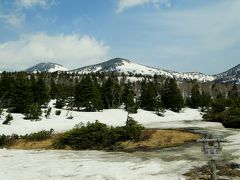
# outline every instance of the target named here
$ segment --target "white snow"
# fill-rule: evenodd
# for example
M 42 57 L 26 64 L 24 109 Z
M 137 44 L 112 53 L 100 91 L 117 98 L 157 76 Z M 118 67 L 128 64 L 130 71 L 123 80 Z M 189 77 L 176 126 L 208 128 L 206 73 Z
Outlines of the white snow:
M 90 151 L 37 151 L 33 150 L 29 151 L 0 149 L 0 165 L 0 179 L 15 180 L 27 180 L 36 179 L 40 180 L 83 179 L 97 180 L 104 179 L 114 179 L 119 180 L 124 179 L 128 180 L 143 179 L 147 179 L 174 180 L 179 178 L 184 179 L 181 175 L 189 169 L 195 166 L 200 166 L 207 163 L 203 155 L 199 144 L 193 144 L 190 146 L 180 146 L 172 148 L 162 149 L 158 151 L 126 153 L 116 152 Z M 197 128 L 201 127 L 211 132 L 216 132 L 225 135 L 229 143 L 223 143 L 223 150 L 227 158 L 235 157 L 232 161 L 240 163 L 240 130 L 230 129 L 223 128 L 221 124 L 212 122 L 203 122 L 201 112 L 197 109 L 184 108 L 180 113 L 176 113 L 169 110 L 164 111 L 164 117 L 159 117 L 153 112 L 146 111 L 140 109 L 137 114 L 130 114 L 133 118 L 146 127 L 154 128 L 166 128 L 193 127 Z M 13 114 L 14 119 L 10 125 L 0 125 L 0 134 L 24 134 L 54 128 L 58 133 L 72 128 L 75 124 L 91 122 L 98 120 L 109 125 L 117 126 L 124 125 L 127 117 L 127 112 L 122 109 L 117 109 L 103 110 L 103 112 L 72 112 L 73 119 L 66 119 L 67 110 L 63 110 L 60 116 L 55 115 L 55 108 L 53 108 L 50 120 L 43 117 L 41 121 L 34 121 L 24 120 L 22 114 Z M 3 118 L 0 118 L 0 124 L 2 124 Z M 50 104 L 52 107 L 53 101 Z
M 53 73 L 51 72 L 62 71 L 68 71 L 68 69 L 62 66 L 55 64 L 54 67 L 49 69 L 48 72 Z
M 113 152 L 113 153 L 97 151 L 35 151 L 13 150 L 4 150 L 0 150 L 0 161 L 5 163 L 0 163 L 0 177 L 5 180 L 30 180 L 34 179 L 41 180 L 48 180 L 46 179 L 56 180 L 69 179 L 74 180 L 81 179 L 96 180 L 109 179 L 122 180 L 124 179 L 129 180 L 133 180 L 137 179 L 142 180 L 146 179 L 153 180 L 157 179 L 162 180 L 175 180 L 179 178 L 179 174 L 190 168 L 185 165 L 191 162 L 185 160 L 173 161 L 164 161 L 158 158 L 150 157 L 145 157 L 145 161 L 143 156 L 137 154 L 133 154 Z
M 157 68 L 150 67 L 132 62 L 128 60 L 122 59 L 121 63 L 115 65 L 111 67 L 109 67 L 105 69 L 101 66 L 101 64 L 89 66 L 76 70 L 70 71 L 72 72 L 76 72 L 80 74 L 94 73 L 99 72 L 105 72 L 114 71 L 128 75 L 131 74 L 138 74 L 154 76 L 155 74 L 173 78 L 174 77 L 178 79 L 185 79 L 192 80 L 197 79 L 197 80 L 202 82 L 211 81 L 215 79 L 215 77 L 214 76 L 206 75 L 196 72 L 179 72 L 164 70 Z
M 61 110 L 61 115 L 58 116 L 54 114 L 57 109 L 53 108 L 49 119 L 46 119 L 43 114 L 40 121 L 35 121 L 25 120 L 23 114 L 12 114 L 14 119 L 11 123 L 11 125 L 1 125 L 4 120 L 4 114 L 0 120 L 0 134 L 17 134 L 22 135 L 43 130 L 49 130 L 52 128 L 57 132 L 62 132 L 68 130 L 72 128 L 77 124 L 81 123 L 94 122 L 97 120 L 108 125 L 113 126 L 121 126 L 125 125 L 127 118 L 127 112 L 123 109 L 107 109 L 100 112 L 79 112 L 75 111 L 71 112 L 73 119 L 65 119 L 68 112 L 67 110 Z M 141 124 L 148 128 L 160 128 L 183 127 L 203 127 L 211 125 L 216 126 L 216 123 L 202 122 L 202 116 L 198 109 L 193 109 L 185 108 L 179 113 L 173 112 L 167 109 L 164 113 L 164 117 L 156 116 L 155 112 L 151 112 L 139 109 L 137 114 L 131 114 L 132 117 Z M 218 124 L 217 125 L 222 126 Z
M 192 80 L 197 79 L 197 80 L 205 82 L 206 81 L 211 81 L 215 79 L 214 77 L 209 75 L 205 75 L 201 73 L 191 72 L 185 72 L 187 73 L 182 72 L 178 72 L 162 70 L 157 68 L 154 68 L 146 66 L 131 62 L 125 61 L 123 59 L 122 63 L 123 61 L 122 65 L 118 66 L 117 65 L 117 70 L 126 74 L 130 74 L 128 73 L 130 72 L 134 74 L 139 74 L 150 75 L 152 76 L 156 74 L 159 75 L 161 75 L 173 78 L 174 77 L 178 79 L 190 79 Z

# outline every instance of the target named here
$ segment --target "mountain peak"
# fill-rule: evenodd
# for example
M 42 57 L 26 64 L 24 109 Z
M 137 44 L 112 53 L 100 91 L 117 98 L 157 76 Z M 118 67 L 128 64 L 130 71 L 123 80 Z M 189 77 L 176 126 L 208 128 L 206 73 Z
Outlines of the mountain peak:
M 230 83 L 234 82 L 236 83 L 240 83 L 240 64 L 239 64 L 234 67 L 222 73 L 218 74 L 215 75 L 215 76 L 217 80 L 217 81 L 226 83 Z
M 119 66 L 124 64 L 125 63 L 131 63 L 131 61 L 127 59 L 116 57 L 118 58 L 114 58 L 109 60 L 102 63 L 98 63 L 104 66 Z
M 64 71 L 68 71 L 68 69 L 59 64 L 50 62 L 43 62 L 26 69 L 27 72 L 49 72 Z

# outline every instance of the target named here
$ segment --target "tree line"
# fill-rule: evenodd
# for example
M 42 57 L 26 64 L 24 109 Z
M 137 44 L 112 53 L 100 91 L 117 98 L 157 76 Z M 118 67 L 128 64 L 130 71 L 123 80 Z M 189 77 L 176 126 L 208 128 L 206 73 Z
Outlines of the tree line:
M 239 90 L 236 84 L 232 86 L 227 95 L 223 94 L 219 91 L 217 97 L 213 97 L 207 92 L 202 90 L 198 82 L 194 82 L 189 95 L 183 96 L 178 83 L 174 78 L 169 78 L 155 77 L 151 78 L 147 77 L 137 82 L 130 82 L 123 74 L 121 79 L 117 76 L 113 74 L 106 75 L 100 74 L 90 74 L 78 76 L 78 75 L 41 73 L 31 74 L 25 72 L 11 73 L 2 72 L 0 80 L 0 113 L 2 108 L 7 108 L 9 112 L 16 113 L 20 113 L 24 114 L 26 119 L 37 119 L 41 114 L 41 107 L 47 106 L 50 99 L 56 99 L 56 107 L 61 109 L 65 106 L 70 109 L 81 111 L 100 111 L 104 109 L 118 108 L 122 106 L 130 113 L 136 113 L 138 108 L 150 111 L 154 111 L 160 116 L 165 109 L 170 109 L 178 113 L 185 105 L 192 108 L 200 108 L 207 113 L 206 120 L 217 118 L 212 114 L 227 110 L 231 107 L 239 107 Z

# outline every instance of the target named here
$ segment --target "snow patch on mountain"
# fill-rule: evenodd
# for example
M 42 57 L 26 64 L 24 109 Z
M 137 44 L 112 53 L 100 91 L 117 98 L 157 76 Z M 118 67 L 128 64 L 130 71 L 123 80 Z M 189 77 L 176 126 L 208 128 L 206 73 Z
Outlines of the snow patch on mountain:
M 235 83 L 240 84 L 240 64 L 222 73 L 214 75 L 216 80 L 216 81 L 226 83 Z
M 34 73 L 39 72 L 51 72 L 49 73 L 60 71 L 68 71 L 68 69 L 59 64 L 49 62 L 47 63 L 40 63 L 25 70 L 28 72 L 32 72 Z
M 143 65 L 132 62 L 129 60 L 120 58 L 116 58 L 105 62 L 80 68 L 72 71 L 73 72 L 81 74 L 95 73 L 97 72 L 101 73 L 112 72 L 116 72 L 123 73 L 127 75 L 136 74 L 148 75 L 152 76 L 157 75 L 161 75 L 167 77 L 169 77 L 184 80 L 182 79 L 192 80 L 196 79 L 196 80 L 205 82 L 207 81 L 211 81 L 215 79 L 215 77 L 209 75 L 205 75 L 201 73 L 195 72 L 186 72 L 188 73 L 179 72 L 164 70 Z

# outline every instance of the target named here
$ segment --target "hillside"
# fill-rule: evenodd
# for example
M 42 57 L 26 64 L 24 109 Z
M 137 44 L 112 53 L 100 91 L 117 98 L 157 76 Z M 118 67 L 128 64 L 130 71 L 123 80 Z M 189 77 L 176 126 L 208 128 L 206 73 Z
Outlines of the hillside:
M 123 73 L 127 75 L 134 74 L 138 74 L 154 76 L 155 74 L 173 78 L 174 77 L 177 79 L 181 80 L 185 79 L 189 80 L 193 80 L 195 79 L 201 81 L 210 81 L 214 80 L 214 76 L 205 75 L 201 73 L 197 72 L 185 72 L 187 73 L 164 70 L 157 68 L 147 66 L 135 63 L 129 60 L 121 58 L 116 58 L 97 64 L 83 67 L 70 71 L 81 74 L 94 73 L 98 72 L 101 73 L 112 72 L 116 72 Z
M 48 62 L 46 63 L 40 63 L 29 68 L 24 71 L 35 73 L 36 72 L 48 72 L 50 73 L 58 71 L 68 71 L 68 69 L 59 64 Z

